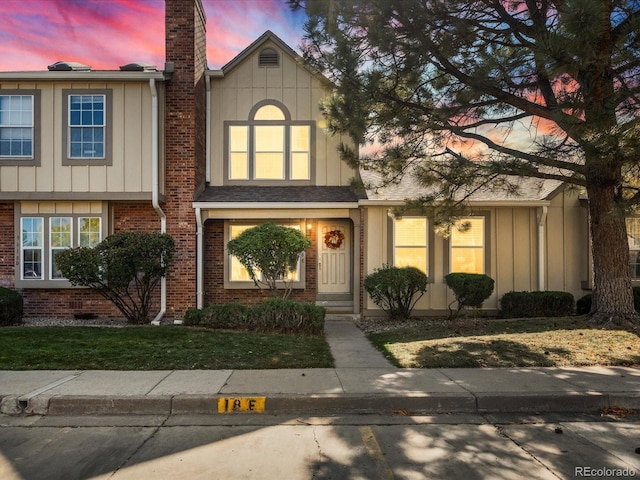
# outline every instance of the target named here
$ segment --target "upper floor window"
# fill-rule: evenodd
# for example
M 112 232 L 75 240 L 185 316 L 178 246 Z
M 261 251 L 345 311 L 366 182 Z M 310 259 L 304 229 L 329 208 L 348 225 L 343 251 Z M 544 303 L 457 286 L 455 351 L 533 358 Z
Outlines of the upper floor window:
M 111 127 L 110 123 L 111 95 L 110 90 L 63 90 L 65 108 L 64 122 L 65 128 L 63 141 L 65 152 L 63 164 L 69 165 L 80 164 L 110 164 L 110 137 Z
M 227 122 L 226 136 L 228 180 L 232 182 L 246 180 L 267 181 L 307 181 L 311 179 L 312 143 L 312 122 L 303 122 L 291 121 L 289 113 L 284 106 L 272 103 L 258 105 L 253 109 L 248 122 Z
M 409 266 L 417 268 L 426 274 L 427 272 L 428 249 L 427 240 L 428 237 L 427 232 L 428 223 L 426 217 L 402 217 L 394 220 L 393 225 L 394 229 L 393 234 L 393 265 L 397 267 L 405 267 Z
M 470 217 L 461 219 L 455 223 L 451 229 L 450 244 L 450 272 L 474 273 L 481 274 L 485 273 L 485 217 Z
M 21 164 L 25 161 L 37 161 L 39 140 L 38 136 L 39 108 L 40 99 L 39 92 L 30 90 L 0 90 L 0 164 Z

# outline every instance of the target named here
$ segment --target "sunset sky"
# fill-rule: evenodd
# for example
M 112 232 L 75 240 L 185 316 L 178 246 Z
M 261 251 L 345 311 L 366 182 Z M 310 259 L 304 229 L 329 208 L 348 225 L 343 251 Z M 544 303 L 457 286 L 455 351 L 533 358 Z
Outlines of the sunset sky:
M 121 65 L 133 62 L 152 64 L 162 70 L 164 63 L 164 0 L 0 0 L 0 15 L 2 26 L 0 33 L 0 71 L 46 70 L 47 66 L 58 61 L 72 61 L 90 65 L 94 69 L 116 70 Z M 291 11 L 285 0 L 202 0 L 207 17 L 207 58 L 210 69 L 220 68 L 267 30 L 271 30 L 297 51 L 303 33 L 304 13 Z

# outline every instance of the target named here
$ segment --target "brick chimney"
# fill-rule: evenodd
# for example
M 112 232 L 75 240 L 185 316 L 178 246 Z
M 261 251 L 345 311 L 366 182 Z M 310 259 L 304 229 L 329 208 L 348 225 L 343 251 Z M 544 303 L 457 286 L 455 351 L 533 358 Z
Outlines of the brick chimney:
M 173 65 L 174 73 L 166 85 L 165 136 L 165 185 L 166 203 L 162 206 L 167 216 L 167 231 L 176 241 L 176 249 L 173 264 L 167 277 L 167 318 L 181 319 L 186 309 L 195 307 L 196 263 L 196 228 L 194 211 L 191 205 L 195 195 L 204 187 L 205 178 L 206 100 L 204 73 L 207 68 L 206 53 L 206 18 L 201 0 L 165 0 L 165 48 L 166 62 Z

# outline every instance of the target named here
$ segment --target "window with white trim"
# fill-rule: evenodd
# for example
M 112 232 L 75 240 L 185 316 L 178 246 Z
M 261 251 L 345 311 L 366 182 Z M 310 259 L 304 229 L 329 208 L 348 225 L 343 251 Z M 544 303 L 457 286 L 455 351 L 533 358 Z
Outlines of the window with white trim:
M 461 219 L 455 223 L 451 229 L 450 242 L 450 272 L 461 273 L 476 273 L 481 274 L 485 273 L 485 221 L 484 217 L 470 217 Z
M 426 217 L 403 217 L 394 219 L 393 224 L 393 265 L 397 267 L 404 267 L 409 266 L 417 268 L 426 274 L 428 266 L 428 231 L 427 233 L 428 223 Z
M 54 215 L 50 216 L 24 216 L 20 218 L 21 238 L 20 269 L 20 280 L 66 280 L 56 265 L 55 258 L 60 251 L 77 246 L 90 247 L 96 246 L 102 240 L 102 217 L 75 215 Z
M 626 225 L 629 248 L 630 259 L 629 260 L 629 268 L 631 279 L 640 279 L 640 218 L 626 218 Z
M 254 107 L 248 122 L 227 122 L 226 135 L 227 179 L 232 182 L 245 180 L 272 181 L 308 181 L 311 177 L 312 122 L 291 121 L 289 113 L 284 106 L 268 103 Z

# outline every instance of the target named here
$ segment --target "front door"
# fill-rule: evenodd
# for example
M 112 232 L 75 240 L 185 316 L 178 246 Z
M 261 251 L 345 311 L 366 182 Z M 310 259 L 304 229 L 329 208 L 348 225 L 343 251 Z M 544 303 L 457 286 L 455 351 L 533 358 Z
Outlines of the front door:
M 351 233 L 349 221 L 320 221 L 318 225 L 318 294 L 342 294 L 351 292 Z

